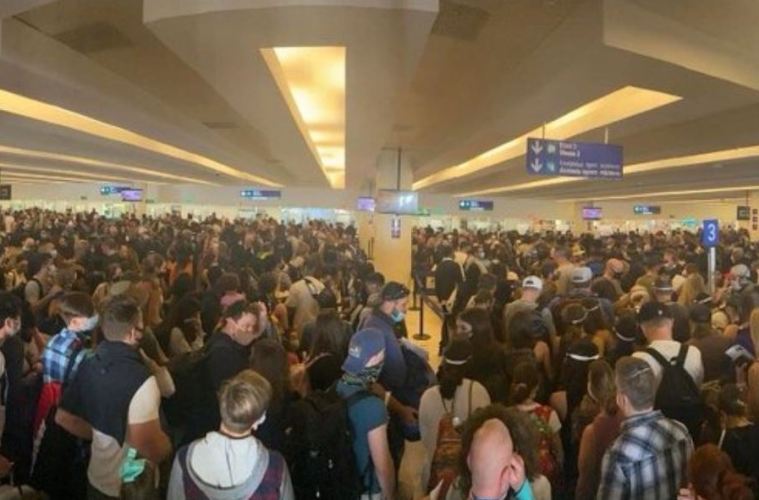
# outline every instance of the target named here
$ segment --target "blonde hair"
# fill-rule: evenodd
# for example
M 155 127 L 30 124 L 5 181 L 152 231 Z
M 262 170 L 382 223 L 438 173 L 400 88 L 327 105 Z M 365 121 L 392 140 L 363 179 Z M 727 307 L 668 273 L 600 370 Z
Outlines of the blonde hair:
M 219 395 L 219 406 L 222 424 L 232 432 L 241 433 L 248 431 L 263 416 L 267 409 L 272 396 L 272 389 L 270 384 L 263 376 L 252 370 L 245 370 L 222 385 Z
M 751 313 L 749 321 L 750 331 L 750 335 L 756 350 L 759 346 L 759 308 L 754 308 Z
M 698 273 L 694 273 L 689 275 L 688 275 L 680 290 L 678 299 L 678 303 L 687 307 L 691 306 L 696 300 L 699 294 L 706 293 L 707 291 L 703 277 Z

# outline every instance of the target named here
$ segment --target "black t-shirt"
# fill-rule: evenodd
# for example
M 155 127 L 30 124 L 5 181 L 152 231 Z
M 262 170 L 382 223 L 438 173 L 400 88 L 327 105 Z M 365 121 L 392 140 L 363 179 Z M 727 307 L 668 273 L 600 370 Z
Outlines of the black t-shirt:
M 736 471 L 753 479 L 759 482 L 759 452 L 759 426 L 752 424 L 747 426 L 734 428 L 727 430 L 722 445 L 722 450 L 726 452 L 730 457 Z

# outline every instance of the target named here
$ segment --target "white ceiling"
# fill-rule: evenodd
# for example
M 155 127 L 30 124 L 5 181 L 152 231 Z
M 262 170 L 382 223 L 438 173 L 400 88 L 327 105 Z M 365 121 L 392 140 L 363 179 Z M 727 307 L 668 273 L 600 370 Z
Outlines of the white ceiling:
M 714 1 L 664 2 L 655 0 L 440 0 L 126 0 L 9 0 L 0 7 L 0 89 L 54 104 L 204 156 L 280 185 L 330 186 L 302 136 L 259 51 L 265 47 L 345 45 L 347 49 L 346 102 L 347 187 L 357 190 L 371 187 L 381 149 L 402 147 L 417 180 L 461 163 L 622 87 L 635 86 L 681 96 L 682 100 L 610 125 L 609 141 L 623 145 L 627 164 L 759 144 L 759 4 L 750 0 L 737 0 L 728 8 L 716 10 Z M 190 162 L 7 113 L 0 113 L 0 166 L 12 164 L 99 176 L 124 176 L 123 171 L 50 159 L 32 159 L 1 151 L 2 146 L 40 150 L 136 166 L 211 183 L 250 185 L 249 181 L 215 172 Z M 755 157 L 717 164 L 688 165 L 629 176 L 620 181 L 585 181 L 507 193 L 514 198 L 585 199 L 697 189 L 759 185 Z M 457 194 L 517 185 L 536 180 L 526 173 L 524 156 L 425 188 L 433 192 Z M 605 131 L 597 128 L 573 139 L 603 141 Z M 157 176 L 125 174 L 136 182 L 167 182 Z

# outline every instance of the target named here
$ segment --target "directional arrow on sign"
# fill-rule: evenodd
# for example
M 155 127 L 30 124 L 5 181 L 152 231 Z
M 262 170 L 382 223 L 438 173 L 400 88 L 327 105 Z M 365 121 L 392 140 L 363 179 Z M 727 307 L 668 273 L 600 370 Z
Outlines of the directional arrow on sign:
M 543 150 L 543 146 L 537 141 L 533 141 L 531 147 L 531 148 L 535 155 L 539 155 L 542 151 Z
M 541 171 L 543 166 L 541 162 L 539 162 L 537 158 L 535 159 L 534 159 L 530 166 L 533 170 L 536 173 Z

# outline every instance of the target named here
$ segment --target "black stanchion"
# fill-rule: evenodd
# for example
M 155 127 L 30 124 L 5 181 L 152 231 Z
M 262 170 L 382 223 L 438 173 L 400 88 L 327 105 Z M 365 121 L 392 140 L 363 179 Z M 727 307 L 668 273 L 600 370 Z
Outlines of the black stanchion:
M 412 273 L 413 282 L 412 305 L 408 309 L 411 311 L 419 311 L 421 306 L 417 304 L 417 298 L 419 291 L 418 280 L 415 273 Z M 421 307 L 423 307 L 423 303 L 422 305 Z
M 424 289 L 420 296 L 419 322 L 419 333 L 413 335 L 413 340 L 424 341 L 431 339 L 430 335 L 424 333 L 424 295 Z

